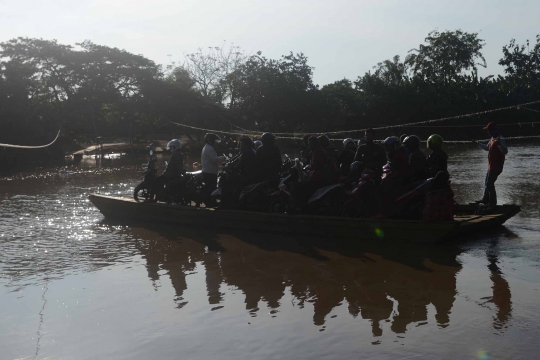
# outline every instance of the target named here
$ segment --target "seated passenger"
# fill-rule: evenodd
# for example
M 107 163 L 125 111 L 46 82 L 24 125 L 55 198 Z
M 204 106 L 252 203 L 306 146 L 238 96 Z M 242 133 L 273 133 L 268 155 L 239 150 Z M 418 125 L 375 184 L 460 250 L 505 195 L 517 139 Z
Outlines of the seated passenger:
M 426 157 L 420 149 L 420 145 L 421 141 L 416 135 L 411 135 L 404 138 L 403 145 L 409 154 L 408 160 L 409 166 L 407 171 L 406 180 L 412 182 L 428 179 L 428 174 Z
M 427 143 L 428 148 L 433 152 L 427 157 L 427 164 L 428 172 L 430 177 L 434 177 L 440 171 L 448 173 L 447 168 L 447 161 L 448 157 L 446 153 L 442 150 L 443 138 L 435 133 L 428 138 Z
M 257 181 L 279 181 L 280 173 L 282 165 L 281 154 L 279 149 L 275 143 L 276 138 L 273 134 L 268 132 L 263 134 L 261 138 L 263 145 L 259 147 L 256 151 L 257 175 Z
M 385 175 L 376 191 L 375 196 L 377 201 L 377 205 L 380 213 L 378 216 L 384 218 L 392 215 L 395 211 L 393 204 L 401 192 L 401 188 L 408 169 L 408 165 L 406 153 L 404 148 L 400 146 L 399 138 L 392 136 L 384 140 L 384 147 L 387 154 L 388 162 L 390 169 Z
M 423 221 L 452 221 L 454 217 L 454 208 L 455 204 L 454 199 L 454 194 L 449 185 L 449 178 L 448 173 L 444 171 L 441 171 L 437 173 L 432 182 L 431 189 L 426 192 L 425 205 L 423 212 Z
M 386 163 L 385 148 L 378 144 L 374 143 L 374 135 L 375 133 L 373 129 L 369 129 L 364 132 L 365 137 L 365 141 L 363 144 L 359 144 L 354 160 L 362 163 L 373 170 L 380 171 L 385 164 Z
M 332 145 L 331 144 L 329 138 L 325 135 L 321 135 L 317 138 L 321 147 L 328 155 L 330 157 L 334 159 L 337 159 L 338 155 L 338 150 Z
M 309 142 L 310 135 L 305 135 L 303 138 L 302 142 L 303 144 L 303 148 L 300 154 L 300 159 L 304 165 L 307 165 L 308 164 L 310 160 L 310 156 L 311 150 L 310 151 L 308 140 Z
M 171 156 L 165 169 L 163 173 L 154 180 L 149 196 L 148 201 L 154 201 L 154 195 L 163 190 L 165 184 L 181 177 L 185 171 L 183 164 L 183 156 L 180 150 L 181 148 L 181 142 L 177 139 L 173 139 L 168 143 L 166 148 L 172 152 Z
M 228 177 L 222 177 L 221 184 L 222 189 L 221 200 L 218 209 L 220 210 L 228 208 L 234 205 L 238 202 L 238 197 L 241 189 L 246 186 L 255 182 L 256 182 L 257 167 L 256 152 L 252 141 L 248 136 L 244 136 L 239 139 L 240 155 L 235 160 L 232 166 L 238 176 Z
M 351 165 L 354 161 L 356 150 L 356 146 L 353 139 L 349 138 L 343 140 L 343 149 L 338 156 L 337 161 L 337 165 L 340 170 L 340 176 L 345 177 L 349 175 Z
M 311 157 L 310 161 L 311 173 L 308 181 L 291 183 L 291 194 L 290 201 L 291 209 L 295 210 L 303 207 L 307 202 L 313 193 L 318 189 L 324 186 L 328 183 L 326 179 L 328 175 L 325 175 L 325 165 L 327 162 L 328 155 L 320 145 L 318 137 L 312 136 L 309 139 L 309 145 Z
M 253 183 L 255 180 L 257 160 L 256 157 L 256 152 L 254 146 L 254 144 L 250 138 L 246 136 L 242 136 L 239 141 L 240 145 L 240 160 L 236 166 L 236 170 L 237 170 L 240 177 L 240 181 L 242 185 L 247 185 Z
M 388 163 L 391 169 L 392 175 L 398 175 L 405 176 L 405 174 L 408 170 L 409 166 L 408 154 L 405 148 L 402 146 L 397 137 L 393 136 L 386 139 L 384 143 L 384 147 Z

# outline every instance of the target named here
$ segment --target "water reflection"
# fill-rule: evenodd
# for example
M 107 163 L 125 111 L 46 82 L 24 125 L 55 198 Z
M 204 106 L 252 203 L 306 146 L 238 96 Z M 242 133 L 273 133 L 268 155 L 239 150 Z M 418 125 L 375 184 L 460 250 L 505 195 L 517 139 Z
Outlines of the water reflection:
M 493 320 L 493 325 L 494 329 L 499 330 L 504 329 L 512 313 L 512 308 L 511 293 L 509 285 L 498 265 L 499 261 L 499 256 L 498 241 L 492 242 L 492 243 L 487 251 L 487 258 L 489 262 L 488 267 L 491 273 L 490 278 L 493 284 L 492 286 L 493 294 L 492 298 L 489 301 L 493 303 L 497 308 L 497 312 Z
M 323 326 L 332 310 L 346 303 L 351 316 L 370 320 L 373 336 L 382 336 L 381 322 L 390 322 L 392 333 L 405 333 L 412 323 L 420 326 L 428 323 L 428 308 L 431 304 L 435 310 L 435 321 L 441 328 L 450 324 L 450 313 L 456 297 L 456 276 L 462 267 L 456 259 L 461 251 L 456 247 L 399 246 L 391 243 L 363 243 L 354 245 L 350 243 L 333 243 L 328 240 L 286 237 L 265 234 L 235 233 L 231 235 L 182 229 L 182 236 L 176 235 L 174 229 L 151 228 L 159 233 L 160 238 L 146 241 L 140 240 L 134 244 L 145 260 L 149 278 L 158 292 L 158 283 L 169 278 L 175 291 L 175 303 L 178 308 L 185 306 L 184 293 L 187 289 L 186 276 L 203 267 L 206 275 L 207 302 L 211 305 L 225 304 L 226 293 L 222 293 L 222 289 L 239 289 L 244 295 L 245 309 L 252 316 L 257 316 L 260 305 L 266 305 L 276 317 L 286 293 L 292 294 L 294 305 L 302 310 L 307 302 L 313 305 L 313 325 Z

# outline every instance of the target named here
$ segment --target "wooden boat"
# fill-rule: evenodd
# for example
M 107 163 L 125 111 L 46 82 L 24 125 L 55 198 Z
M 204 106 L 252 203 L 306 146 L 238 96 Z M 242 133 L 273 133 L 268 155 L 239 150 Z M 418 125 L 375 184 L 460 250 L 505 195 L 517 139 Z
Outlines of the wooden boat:
M 505 205 L 499 206 L 488 214 L 476 215 L 478 205 L 457 205 L 454 221 L 429 222 L 402 220 L 384 220 L 356 219 L 326 216 L 294 215 L 232 210 L 218 210 L 180 205 L 168 205 L 164 203 L 138 203 L 130 198 L 121 198 L 94 194 L 89 196 L 89 200 L 97 207 L 106 218 L 110 218 L 152 222 L 162 222 L 206 228 L 211 227 L 293 234 L 325 236 L 330 238 L 347 237 L 358 239 L 386 239 L 425 242 L 434 242 L 452 238 L 501 225 L 520 211 L 520 207 L 516 205 Z

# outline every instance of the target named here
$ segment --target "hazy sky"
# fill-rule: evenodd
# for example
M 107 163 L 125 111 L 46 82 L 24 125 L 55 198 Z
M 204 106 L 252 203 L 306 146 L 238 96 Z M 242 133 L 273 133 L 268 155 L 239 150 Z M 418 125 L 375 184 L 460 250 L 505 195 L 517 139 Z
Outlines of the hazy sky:
M 53 39 L 65 44 L 74 44 L 88 39 L 95 43 L 124 49 L 130 52 L 143 55 L 161 64 L 169 64 L 169 59 L 182 60 L 184 53 L 194 52 L 198 47 L 219 46 L 225 41 L 239 46 L 250 54 L 261 50 L 266 57 L 276 58 L 291 51 L 302 52 L 308 56 L 310 65 L 315 67 L 314 82 L 322 85 L 344 78 L 354 79 L 368 71 L 378 62 L 399 55 L 404 58 L 409 50 L 419 45 L 430 31 L 436 29 L 440 31 L 460 29 L 469 32 L 478 32 L 486 42 L 483 52 L 489 67 L 480 73 L 484 75 L 502 73 L 497 63 L 501 56 L 501 47 L 514 37 L 521 44 L 527 39 L 533 40 L 540 31 L 540 0 L 455 0 L 451 1 L 395 0 L 359 0 L 355 1 L 335 0 L 262 1 L 256 0 L 210 0 L 206 1 L 184 0 L 0 0 L 0 41 L 22 36 Z

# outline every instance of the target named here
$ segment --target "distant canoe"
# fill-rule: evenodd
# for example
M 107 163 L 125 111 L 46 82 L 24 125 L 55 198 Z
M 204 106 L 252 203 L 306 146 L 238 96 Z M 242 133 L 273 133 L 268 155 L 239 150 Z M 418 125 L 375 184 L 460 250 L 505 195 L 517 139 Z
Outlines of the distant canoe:
M 485 215 L 476 215 L 477 205 L 457 205 L 454 221 L 428 222 L 404 220 L 386 220 L 354 219 L 342 217 L 279 214 L 259 212 L 231 210 L 218 210 L 180 205 L 169 205 L 162 203 L 138 203 L 131 199 L 92 194 L 88 198 L 101 212 L 107 218 L 166 223 L 206 228 L 210 227 L 292 234 L 325 236 L 329 238 L 386 239 L 421 242 L 435 242 L 460 236 L 501 225 L 520 211 L 520 207 L 516 205 L 502 205 Z

